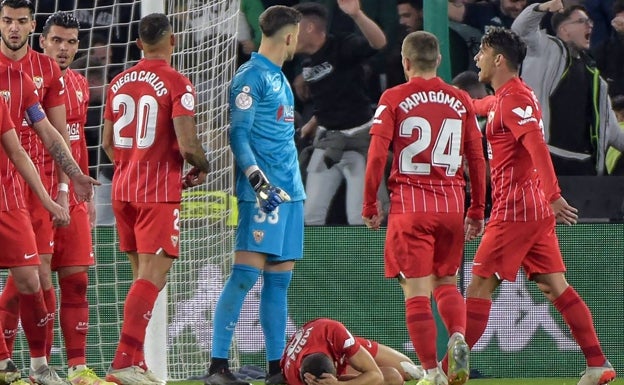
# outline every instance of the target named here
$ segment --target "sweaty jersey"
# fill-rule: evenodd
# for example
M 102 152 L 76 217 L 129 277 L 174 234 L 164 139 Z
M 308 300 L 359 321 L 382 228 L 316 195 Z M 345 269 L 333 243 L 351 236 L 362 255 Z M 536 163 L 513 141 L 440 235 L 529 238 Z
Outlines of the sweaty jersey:
M 469 163 L 479 171 L 475 186 L 484 186 L 485 163 L 482 150 L 481 135 L 471 101 L 466 93 L 446 84 L 439 78 L 426 79 L 417 77 L 404 84 L 386 90 L 380 99 L 371 130 L 372 139 L 367 164 L 364 201 L 365 213 L 368 207 L 375 206 L 378 189 L 388 150 L 388 145 L 382 146 L 378 143 L 391 143 L 393 156 L 392 166 L 387 185 L 391 195 L 390 213 L 410 213 L 419 212 L 442 213 L 464 213 L 464 185 L 463 159 L 466 148 Z M 478 191 L 473 200 L 474 217 L 482 219 L 485 198 L 484 191 Z
M 89 170 L 88 155 L 84 130 L 87 117 L 87 111 L 89 100 L 89 88 L 86 78 L 82 75 L 71 69 L 67 69 L 64 75 L 64 79 L 66 88 L 65 95 L 66 119 L 70 142 L 72 156 L 77 163 L 84 174 L 88 176 Z M 81 203 L 73 192 L 73 184 L 69 196 L 69 202 L 70 206 L 76 205 Z
M 22 179 L 17 170 L 9 159 L 3 148 L 0 148 L 0 179 L 1 183 L 0 190 L 0 211 L 7 211 L 22 208 L 26 208 L 24 201 L 23 190 L 24 184 Z M 9 110 L 4 98 L 0 98 L 0 135 L 5 135 L 8 131 L 15 130 L 14 125 L 10 117 Z
M 142 59 L 134 66 L 116 76 L 109 85 L 104 113 L 104 119 L 113 122 L 114 165 L 115 171 L 112 184 L 112 200 L 147 203 L 162 202 L 180 202 L 182 186 L 182 167 L 184 159 L 181 155 L 173 123 L 174 118 L 184 116 L 194 116 L 195 91 L 189 79 L 178 72 L 165 60 L 155 59 Z
M 251 59 L 240 67 L 233 78 L 230 93 L 231 122 L 230 131 L 230 145 L 236 160 L 236 190 L 239 201 L 255 201 L 255 193 L 243 171 L 255 164 L 264 172 L 270 183 L 281 188 L 289 194 L 293 202 L 305 199 L 305 195 L 299 167 L 298 155 L 294 140 L 295 131 L 294 124 L 294 97 L 289 83 L 279 67 L 259 53 L 252 53 Z
M 549 172 L 538 173 L 538 169 L 544 169 L 548 165 L 534 165 L 531 155 L 519 141 L 523 135 L 531 131 L 538 131 L 543 134 L 543 125 L 540 107 L 536 97 L 531 89 L 519 78 L 515 77 L 506 83 L 496 91 L 496 101 L 491 107 L 487 117 L 486 134 L 491 171 L 492 199 L 493 204 L 491 214 L 491 220 L 511 221 L 515 222 L 534 221 L 553 215 L 552 209 L 543 192 L 540 181 L 540 176 L 549 176 Z
M 62 74 L 58 65 L 54 60 L 46 55 L 35 51 L 29 47 L 26 55 L 19 60 L 15 61 L 0 53 L 0 63 L 7 66 L 24 73 L 30 76 L 36 87 L 40 103 L 44 110 L 59 106 L 64 104 L 64 84 Z M 53 184 L 56 179 L 54 171 L 54 161 L 45 149 L 41 141 L 37 135 L 30 127 L 27 122 L 22 120 L 15 123 L 19 132 L 20 141 L 37 168 L 44 184 L 48 188 Z
M 358 352 L 361 345 L 358 339 L 351 334 L 343 324 L 337 321 L 325 318 L 320 318 L 309 322 L 304 325 L 291 337 L 286 346 L 280 363 L 287 383 L 291 385 L 305 385 L 301 378 L 300 373 L 301 364 L 304 357 L 313 353 L 323 353 L 332 358 L 336 367 L 337 376 L 345 374 L 348 363 L 348 359 Z

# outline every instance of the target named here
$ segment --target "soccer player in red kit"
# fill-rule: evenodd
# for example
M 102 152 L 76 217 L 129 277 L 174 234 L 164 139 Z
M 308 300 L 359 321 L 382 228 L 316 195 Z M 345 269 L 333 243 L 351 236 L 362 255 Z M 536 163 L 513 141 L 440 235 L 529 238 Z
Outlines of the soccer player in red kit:
M 63 79 L 58 66 L 55 61 L 47 56 L 32 50 L 27 43 L 30 35 L 35 27 L 33 2 L 26 0 L 5 0 L 0 3 L 0 63 L 29 76 L 35 84 L 40 104 L 18 106 L 19 111 L 32 107 L 45 111 L 45 127 L 39 128 L 26 121 L 14 119 L 19 131 L 20 141 L 30 156 L 38 170 L 43 183 L 50 195 L 56 196 L 56 201 L 64 207 L 68 207 L 67 197 L 68 191 L 67 177 L 71 178 L 76 193 L 83 201 L 91 198 L 94 180 L 83 173 L 70 155 L 68 134 L 65 120 L 64 91 Z M 50 264 L 54 243 L 53 223 L 48 213 L 27 187 L 25 196 L 37 242 L 39 255 L 45 266 Z M 15 286 L 12 276 L 8 278 L 0 298 L 0 316 L 5 336 L 10 347 L 16 331 L 19 313 Z M 50 273 L 43 270 L 39 274 L 49 316 L 53 320 L 56 307 L 56 300 Z M 15 112 L 15 104 L 30 96 L 21 95 L 31 91 L 20 90 L 19 84 L 10 83 L 4 84 L 11 96 L 11 111 Z M 57 177 L 60 182 L 58 194 L 51 190 Z M 63 171 L 58 174 L 54 168 L 54 163 Z M 52 334 L 53 324 L 49 324 L 49 335 Z
M 60 312 L 60 324 L 65 344 L 68 368 L 68 381 L 75 385 L 105 385 L 110 384 L 99 378 L 86 364 L 86 342 L 89 320 L 89 304 L 87 299 L 88 269 L 94 262 L 90 227 L 94 220 L 95 210 L 93 200 L 85 202 L 78 199 L 71 186 L 69 197 L 69 207 L 71 220 L 69 226 L 56 228 L 54 240 L 55 244 L 51 265 L 44 266 L 45 261 L 42 261 L 42 269 L 57 271 L 61 295 Z M 62 70 L 65 86 L 65 101 L 67 125 L 73 158 L 78 162 L 83 173 L 88 174 L 88 156 L 84 130 L 89 100 L 89 88 L 86 78 L 69 68 L 78 50 L 79 23 L 70 12 L 59 12 L 51 15 L 45 22 L 40 39 L 40 45 L 45 53 L 56 61 Z M 53 339 L 49 334 L 46 347 L 49 354 Z
M 31 382 L 45 385 L 62 385 L 63 381 L 48 366 L 45 351 L 48 317 L 38 274 L 39 258 L 37 251 L 34 232 L 31 225 L 24 194 L 24 181 L 17 175 L 16 170 L 22 175 L 33 192 L 52 216 L 53 220 L 64 222 L 69 221 L 69 212 L 52 200 L 43 185 L 35 167 L 20 143 L 6 103 L 4 98 L 0 98 L 0 139 L 2 146 L 0 153 L 0 242 L 3 250 L 0 257 L 0 266 L 9 269 L 15 283 L 19 305 L 18 310 L 22 313 L 21 323 L 27 339 L 31 358 L 31 366 L 37 369 L 34 377 L 31 371 Z M 4 339 L 0 339 L 0 379 L 6 383 L 14 382 L 20 378 L 20 371 L 10 359 L 10 353 L 5 343 Z
M 418 357 L 427 374 L 418 385 L 439 385 L 445 382 L 444 374 L 438 367 L 435 341 L 436 327 L 430 303 L 432 292 L 449 335 L 449 384 L 462 384 L 467 382 L 469 349 L 465 342 L 465 306 L 463 297 L 457 288 L 456 275 L 462 261 L 464 239 L 470 240 L 482 232 L 485 200 L 485 162 L 480 132 L 470 98 L 465 92 L 444 83 L 435 73 L 441 59 L 437 37 L 427 32 L 419 31 L 409 34 L 403 41 L 402 50 L 403 64 L 408 82 L 385 91 L 380 99 L 373 122 L 365 179 L 363 217 L 368 227 L 375 229 L 379 228 L 381 217 L 377 203 L 377 193 L 383 173 L 390 144 L 394 155 L 391 172 L 387 184 L 390 194 L 390 207 L 385 247 L 385 275 L 389 278 L 398 278 L 405 297 L 407 328 Z M 465 154 L 467 160 L 472 187 L 472 201 L 464 221 L 464 189 L 463 160 Z
M 534 93 L 519 77 L 518 70 L 526 54 L 526 45 L 513 31 L 500 28 L 491 28 L 482 39 L 480 49 L 475 58 L 481 82 L 490 84 L 495 91 L 495 101 L 487 114 L 486 134 L 491 171 L 492 201 L 491 217 L 474 259 L 471 280 L 467 288 L 467 325 L 466 340 L 471 348 L 479 339 L 486 328 L 492 301 L 492 294 L 503 280 L 514 281 L 521 265 L 529 279 L 535 281 L 538 287 L 561 314 L 586 358 L 587 367 L 578 385 L 601 385 L 614 380 L 616 373 L 603 353 L 594 328 L 590 311 L 578 294 L 567 282 L 564 275 L 566 269 L 561 255 L 555 230 L 556 219 L 567 224 L 575 224 L 577 219 L 576 209 L 568 204 L 561 194 L 548 149 L 544 140 L 540 106 Z
M 286 383 L 290 385 L 314 385 L 321 381 L 325 382 L 340 380 L 352 385 L 364 384 L 369 385 L 402 385 L 404 379 L 397 368 L 390 366 L 379 367 L 374 358 L 382 346 L 376 342 L 353 336 L 343 324 L 335 320 L 324 318 L 320 318 L 308 322 L 295 332 L 288 342 L 281 359 L 280 363 Z
M 179 229 L 181 193 L 183 186 L 182 168 L 184 160 L 194 166 L 184 179 L 185 186 L 202 184 L 210 167 L 196 132 L 194 116 L 195 92 L 191 82 L 170 65 L 175 39 L 167 15 L 156 13 L 143 17 L 139 24 L 139 38 L 137 42 L 145 57 L 135 65 L 113 78 L 107 92 L 102 146 L 115 166 L 112 184 L 112 204 L 122 251 L 126 252 L 131 262 L 135 279 L 125 299 L 123 324 L 119 344 L 106 379 L 121 384 L 129 385 L 139 383 L 165 383 L 149 370 L 144 361 L 143 347 L 146 330 L 158 292 L 165 286 L 168 272 L 179 253 Z

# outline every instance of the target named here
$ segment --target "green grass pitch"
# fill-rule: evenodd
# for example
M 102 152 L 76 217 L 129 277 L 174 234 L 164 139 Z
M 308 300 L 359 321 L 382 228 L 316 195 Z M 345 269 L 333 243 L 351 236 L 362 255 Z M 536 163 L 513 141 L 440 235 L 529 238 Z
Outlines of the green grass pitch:
M 522 379 L 476 379 L 468 381 L 468 384 L 481 385 L 576 385 L 578 381 L 578 378 L 526 378 Z M 202 382 L 196 381 L 178 381 L 174 382 L 169 382 L 168 385 L 203 385 Z M 624 385 L 624 379 L 617 379 L 608 385 Z M 252 385 L 264 385 L 264 381 L 253 381 Z M 405 384 L 408 385 L 416 385 L 416 381 L 410 381 Z

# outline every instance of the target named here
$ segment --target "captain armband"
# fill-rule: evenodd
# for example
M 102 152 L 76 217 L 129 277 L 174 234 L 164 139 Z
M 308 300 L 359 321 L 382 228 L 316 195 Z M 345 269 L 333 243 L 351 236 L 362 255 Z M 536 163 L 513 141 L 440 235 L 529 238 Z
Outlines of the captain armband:
M 36 103 L 26 109 L 25 118 L 28 124 L 31 125 L 38 122 L 42 120 L 46 117 L 46 115 L 40 103 Z

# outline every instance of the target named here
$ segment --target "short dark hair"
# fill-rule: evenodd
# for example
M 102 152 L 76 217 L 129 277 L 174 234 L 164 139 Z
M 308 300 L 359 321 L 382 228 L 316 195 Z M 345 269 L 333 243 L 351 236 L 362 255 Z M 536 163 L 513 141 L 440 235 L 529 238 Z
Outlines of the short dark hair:
M 329 15 L 328 10 L 323 4 L 313 2 L 306 2 L 297 4 L 293 7 L 301 13 L 305 17 L 314 19 L 318 23 L 324 28 L 326 29 Z
M 501 27 L 490 27 L 482 38 L 481 43 L 484 46 L 490 47 L 498 54 L 502 54 L 505 58 L 511 69 L 518 70 L 526 55 L 527 50 L 527 46 L 517 34 L 511 30 Z
M 290 25 L 297 25 L 301 20 L 302 16 L 300 12 L 291 7 L 276 5 L 267 8 L 259 17 L 259 26 L 263 34 L 268 37 L 272 37 L 276 33 L 284 27 Z
M 413 7 L 414 9 L 421 10 L 423 9 L 423 0 L 397 0 L 396 3 L 398 5 L 403 4 L 407 4 Z
M 624 95 L 616 95 L 611 99 L 612 109 L 617 112 L 621 111 L 624 112 Z
M 624 0 L 615 0 L 613 4 L 613 14 L 615 15 L 621 12 L 624 12 Z
M 582 5 L 573 5 L 564 9 L 563 12 L 556 12 L 552 14 L 551 21 L 551 27 L 556 35 L 558 27 L 565 21 L 568 20 L 573 12 L 578 10 L 588 14 L 587 9 Z
M 28 8 L 30 12 L 30 16 L 33 17 L 35 13 L 35 7 L 32 1 L 30 0 L 3 0 L 0 4 L 0 10 L 6 6 L 7 6 L 14 9 L 27 8 Z
M 48 34 L 51 27 L 54 26 L 58 26 L 69 29 L 80 29 L 80 25 L 78 21 L 71 12 L 57 11 L 49 16 L 46 20 L 42 30 L 42 34 L 44 37 Z
M 311 353 L 313 354 L 306 355 L 301 362 L 300 373 L 300 377 L 305 384 L 305 382 L 303 379 L 305 373 L 309 373 L 317 377 L 321 376 L 325 373 L 329 373 L 335 376 L 336 374 L 336 368 L 333 361 L 330 357 L 323 353 Z
M 142 41 L 147 44 L 157 44 L 166 34 L 166 33 L 171 31 L 171 25 L 166 15 L 161 13 L 153 13 L 141 18 L 139 25 L 139 36 Z

